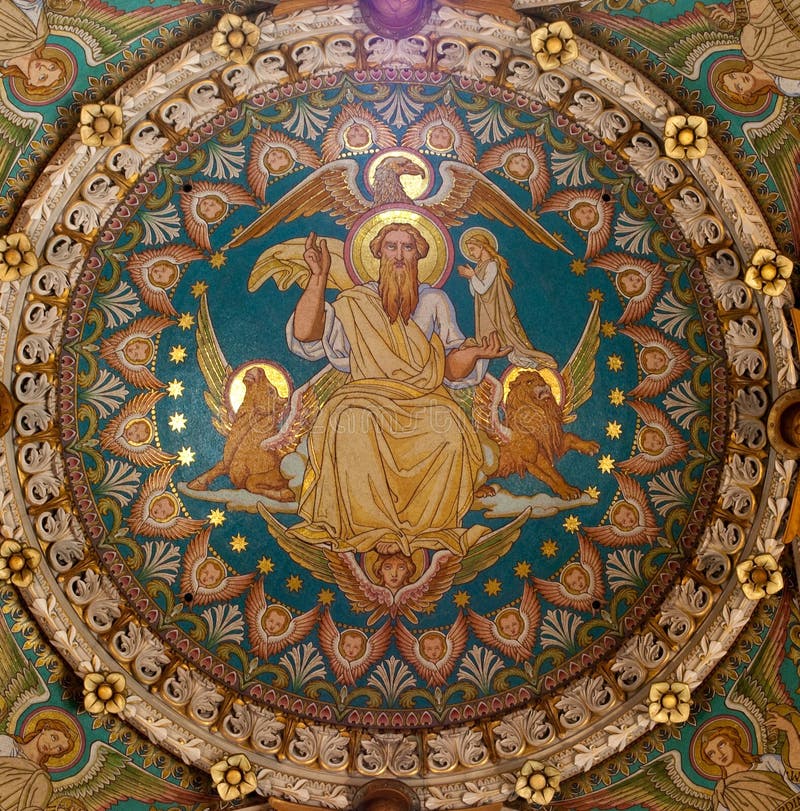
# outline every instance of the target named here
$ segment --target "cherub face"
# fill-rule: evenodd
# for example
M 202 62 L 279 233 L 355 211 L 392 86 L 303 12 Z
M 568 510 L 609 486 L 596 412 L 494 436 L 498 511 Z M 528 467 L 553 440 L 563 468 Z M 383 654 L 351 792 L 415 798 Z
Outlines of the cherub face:
M 590 578 L 588 573 L 582 565 L 576 563 L 566 567 L 562 574 L 561 579 L 562 583 L 567 591 L 573 595 L 586 594 L 590 584 Z
M 434 124 L 428 131 L 426 135 L 426 141 L 428 146 L 432 149 L 439 151 L 446 151 L 452 149 L 455 142 L 455 138 L 454 134 L 450 128 L 442 124 Z
M 669 363 L 669 357 L 666 352 L 662 348 L 655 346 L 647 346 L 641 352 L 639 357 L 640 365 L 644 372 L 656 375 L 661 374 L 667 370 Z
M 640 294 L 645 289 L 645 281 L 639 272 L 633 269 L 628 269 L 617 275 L 616 280 L 617 286 L 623 295 L 630 298 Z
M 135 337 L 128 341 L 124 346 L 123 353 L 126 359 L 131 363 L 137 365 L 141 365 L 145 364 L 151 359 L 154 349 L 150 339 L 142 337 Z
M 344 134 L 344 140 L 348 147 L 355 149 L 362 149 L 370 145 L 372 140 L 369 130 L 363 125 L 358 123 L 354 123 L 347 128 Z
M 638 525 L 639 518 L 637 510 L 633 506 L 626 502 L 620 500 L 612 509 L 610 515 L 611 523 L 619 529 L 625 532 L 630 531 Z
M 595 226 L 599 220 L 599 214 L 595 206 L 588 202 L 580 202 L 571 208 L 568 213 L 569 218 L 575 227 L 581 230 L 589 230 Z
M 178 505 L 173 495 L 169 493 L 162 493 L 154 498 L 150 503 L 149 508 L 149 515 L 155 522 L 164 523 L 176 517 L 178 513 Z
M 435 631 L 424 633 L 420 640 L 419 645 L 421 654 L 429 661 L 434 662 L 438 662 L 444 657 L 446 650 L 446 641 L 444 636 L 441 632 Z
M 283 607 L 276 605 L 270 605 L 263 614 L 261 621 L 262 626 L 268 635 L 280 635 L 284 633 L 288 627 L 290 622 L 290 618 L 288 612 Z
M 412 569 L 409 560 L 402 555 L 397 554 L 386 557 L 382 561 L 378 569 L 380 579 L 383 585 L 392 590 L 397 590 L 407 583 L 412 573 Z
M 227 210 L 227 206 L 220 196 L 213 194 L 202 197 L 197 204 L 197 212 L 201 219 L 209 223 L 214 223 L 220 220 Z
M 150 281 L 154 286 L 162 288 L 169 288 L 176 282 L 179 274 L 179 268 L 173 263 L 166 260 L 158 260 L 150 266 L 148 275 Z
M 523 629 L 523 624 L 522 619 L 517 609 L 506 609 L 497 617 L 496 624 L 498 631 L 503 638 L 512 639 L 518 639 Z
M 153 434 L 152 426 L 148 420 L 143 418 L 135 418 L 127 422 L 122 432 L 123 437 L 132 445 L 143 445 L 151 441 Z
M 272 147 L 267 152 L 264 158 L 264 163 L 269 172 L 276 176 L 284 173 L 292 167 L 295 161 L 289 151 L 282 147 Z
M 504 167 L 507 174 L 515 180 L 527 180 L 531 175 L 533 168 L 533 163 L 528 155 L 524 153 L 518 152 L 509 156 L 506 161 Z
M 217 586 L 221 583 L 225 576 L 225 569 L 222 563 L 212 558 L 207 558 L 197 567 L 196 576 L 198 583 L 205 588 L 212 588 Z
M 346 630 L 341 635 L 339 642 L 339 651 L 346 660 L 353 662 L 362 658 L 366 650 L 367 641 L 363 633 L 355 630 Z
M 640 431 L 638 437 L 638 444 L 642 451 L 653 456 L 658 456 L 663 452 L 667 445 L 667 441 L 662 431 L 652 426 L 645 426 Z

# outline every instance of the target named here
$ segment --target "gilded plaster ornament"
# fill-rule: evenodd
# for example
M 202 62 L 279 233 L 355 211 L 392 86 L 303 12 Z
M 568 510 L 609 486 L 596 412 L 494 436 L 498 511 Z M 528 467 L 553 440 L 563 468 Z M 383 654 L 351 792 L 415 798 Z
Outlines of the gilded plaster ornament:
M 704 118 L 694 115 L 676 115 L 668 118 L 665 123 L 664 130 L 664 149 L 667 156 L 680 160 L 702 158 L 706 154 L 708 147 L 708 124 Z
M 777 594 L 783 587 L 783 577 L 778 563 L 772 555 L 764 553 L 746 559 L 737 565 L 736 572 L 742 591 L 749 600 L 759 600 L 769 595 Z
M 560 772 L 552 766 L 535 760 L 530 760 L 523 765 L 518 775 L 515 786 L 515 791 L 518 796 L 526 800 L 531 805 L 543 806 L 549 804 L 559 790 L 560 784 Z
M 578 44 L 568 23 L 562 20 L 558 20 L 534 30 L 531 34 L 531 49 L 541 69 L 547 71 L 561 67 L 576 59 L 579 55 Z
M 793 271 L 793 263 L 791 259 L 770 248 L 760 248 L 755 251 L 745 272 L 744 281 L 748 286 L 769 296 L 781 296 Z
M 82 143 L 87 146 L 98 147 L 116 147 L 122 143 L 124 122 L 122 107 L 109 103 L 92 104 L 83 105 L 80 114 L 80 135 Z
M 41 561 L 41 555 L 36 549 L 24 545 L 6 534 L 7 528 L 3 527 L 3 539 L 0 543 L 0 581 L 9 581 L 14 585 L 20 588 L 25 588 L 31 584 L 35 572 Z
M 237 753 L 229 756 L 213 765 L 210 770 L 211 779 L 221 799 L 226 802 L 238 800 L 251 793 L 257 788 L 257 781 L 256 774 L 248 758 L 243 754 Z
M 657 723 L 682 724 L 688 719 L 691 708 L 691 693 L 688 685 L 681 682 L 659 682 L 650 685 L 648 711 L 651 719 Z
M 261 29 L 256 25 L 238 15 L 232 14 L 225 14 L 220 19 L 212 39 L 211 48 L 221 56 L 238 64 L 246 64 L 252 58 L 261 36 Z
M 126 681 L 123 674 L 114 672 L 110 673 L 92 672 L 85 676 L 83 682 L 84 707 L 91 715 L 112 714 L 119 714 L 125 707 L 127 702 L 125 694 L 126 686 Z
M 33 273 L 38 267 L 38 260 L 28 236 L 23 233 L 12 233 L 0 237 L 0 280 L 5 282 L 16 281 Z

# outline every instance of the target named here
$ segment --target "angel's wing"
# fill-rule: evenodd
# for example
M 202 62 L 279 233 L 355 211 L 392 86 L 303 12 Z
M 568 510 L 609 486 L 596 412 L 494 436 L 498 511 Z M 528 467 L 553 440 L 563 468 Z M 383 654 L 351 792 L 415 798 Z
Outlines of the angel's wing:
M 452 584 L 454 577 L 461 567 L 461 558 L 448 551 L 438 550 L 432 556 L 429 564 L 421 575 L 414 581 L 402 587 L 395 596 L 397 611 L 405 616 L 412 622 L 417 622 L 416 612 L 422 612 L 435 605 Z
M 394 613 L 395 605 L 395 597 L 389 589 L 373 582 L 367 575 L 351 552 L 341 553 L 325 552 L 330 569 L 334 575 L 334 580 L 350 602 L 352 610 L 357 613 L 372 612 L 366 623 L 371 625 L 386 614 Z
M 359 629 L 346 629 L 342 632 L 337 628 L 328 611 L 324 610 L 320 618 L 318 630 L 320 645 L 328 658 L 337 678 L 347 684 L 352 685 L 373 665 L 382 659 L 391 641 L 392 631 L 391 625 L 388 621 L 369 637 Z M 349 632 L 361 641 L 362 648 L 358 651 L 342 650 L 342 636 Z
M 497 410 L 503 401 L 503 385 L 495 378 L 487 374 L 474 390 L 471 407 L 471 417 L 474 425 L 485 432 L 498 443 L 506 443 L 511 435 L 508 429 L 500 420 Z M 456 395 L 465 390 L 459 389 L 452 392 Z
M 362 195 L 356 183 L 361 169 L 355 160 L 347 158 L 335 161 L 315 170 L 230 241 L 224 248 L 237 247 L 252 239 L 267 233 L 279 223 L 290 222 L 300 217 L 312 216 L 320 212 L 332 212 L 336 223 L 350 227 L 372 204 Z
M 471 548 L 461 561 L 461 566 L 453 581 L 453 585 L 460 585 L 468 582 L 475 578 L 480 572 L 492 565 L 509 551 L 518 538 L 522 527 L 531 515 L 531 508 L 527 507 L 524 511 L 503 527 L 490 533 Z
M 517 176 L 510 171 L 510 162 L 516 155 L 518 160 L 527 159 L 530 172 L 525 182 L 531 192 L 531 205 L 534 209 L 543 202 L 550 184 L 550 174 L 543 146 L 532 134 L 516 138 L 508 142 L 490 147 L 482 156 L 478 165 L 478 169 L 484 172 L 490 170 L 503 170 L 508 177 L 518 183 L 523 183 L 522 176 Z
M 149 391 L 137 395 L 124 405 L 118 414 L 114 416 L 100 433 L 100 446 L 137 464 L 153 467 L 164 465 L 175 459 L 175 455 L 162 450 L 153 444 L 154 432 L 149 419 L 150 412 L 165 395 L 164 391 Z M 131 441 L 126 434 L 132 424 L 146 425 L 149 437 L 140 441 Z
M 650 811 L 712 811 L 712 792 L 691 782 L 683 771 L 679 753 L 672 750 L 665 753 L 624 779 L 608 787 L 579 797 L 553 801 L 550 808 L 574 811 L 594 811 L 599 808 L 627 809 L 640 806 Z
M 215 802 L 215 798 L 208 794 L 188 790 L 162 780 L 133 764 L 129 758 L 102 742 L 97 741 L 92 745 L 87 764 L 76 774 L 54 783 L 51 805 L 56 806 L 59 799 L 70 798 L 77 800 L 97 811 L 105 811 L 120 802 L 133 800 L 145 803 L 162 802 L 179 803 L 188 809 L 200 803 Z
M 504 192 L 475 168 L 452 161 L 443 161 L 439 168 L 443 183 L 436 194 L 422 201 L 422 205 L 433 212 L 448 226 L 460 225 L 466 217 L 472 214 L 480 214 L 488 218 L 497 220 L 505 225 L 518 228 L 531 239 L 555 250 L 561 250 L 571 254 L 565 244 L 520 207 Z
M 33 704 L 44 701 L 50 697 L 50 691 L 32 663 L 25 658 L 4 622 L 0 621 L 0 681 L 3 685 L 3 691 L 0 697 L 0 732 L 6 733 L 17 728 L 17 723 L 23 712 Z
M 435 659 L 429 657 L 425 652 L 423 642 L 426 636 L 433 633 L 429 631 L 418 637 L 410 633 L 402 623 L 398 623 L 395 629 L 396 640 L 398 648 L 405 659 L 412 664 L 431 686 L 443 687 L 465 647 L 468 636 L 468 626 L 464 615 L 460 613 L 446 635 L 439 632 L 434 632 L 443 641 Z
M 40 115 L 34 115 L 16 110 L 8 101 L 5 88 L 0 86 L 0 177 L 8 177 L 9 171 L 15 163 L 23 149 L 27 146 L 40 124 L 42 119 Z
M 212 325 L 206 296 L 203 292 L 198 310 L 197 325 L 197 360 L 207 386 L 204 396 L 205 401 L 212 415 L 212 425 L 223 436 L 227 436 L 231 429 L 232 418 L 225 399 L 225 387 L 232 370 L 225 358 Z
M 580 339 L 575 349 L 561 372 L 565 388 L 565 394 L 562 406 L 563 422 L 568 424 L 576 419 L 576 410 L 587 401 L 591 396 L 595 373 L 595 362 L 596 354 L 599 348 L 600 319 L 599 314 L 599 302 L 595 301 Z
M 79 40 L 87 50 L 87 60 L 90 65 L 99 65 L 114 55 L 131 46 L 137 39 L 151 31 L 157 33 L 160 28 L 171 22 L 197 16 L 197 5 L 181 3 L 159 9 L 149 5 L 141 5 L 130 10 L 119 10 L 100 0 L 83 0 L 77 7 L 77 13 L 67 13 L 47 8 L 48 21 L 53 32 Z
M 660 60 L 688 78 L 698 79 L 703 60 L 717 50 L 739 49 L 739 37 L 735 32 L 725 31 L 706 14 L 702 12 L 702 4 L 697 3 L 693 10 L 685 13 L 672 20 L 654 22 L 641 15 L 623 16 L 610 14 L 599 10 L 581 11 L 581 20 L 588 25 L 604 26 L 603 30 L 612 31 L 619 37 L 626 37 L 646 47 L 652 52 L 659 54 Z

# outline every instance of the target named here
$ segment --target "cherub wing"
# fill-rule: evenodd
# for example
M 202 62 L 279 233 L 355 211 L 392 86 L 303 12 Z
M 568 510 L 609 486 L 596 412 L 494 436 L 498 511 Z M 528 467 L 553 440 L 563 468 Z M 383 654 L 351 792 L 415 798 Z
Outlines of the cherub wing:
M 284 551 L 297 563 L 305 569 L 311 572 L 316 578 L 325 582 L 336 583 L 337 579 L 331 569 L 329 559 L 322 547 L 312 544 L 305 543 L 290 535 L 287 529 L 269 511 L 263 503 L 259 502 L 257 506 L 258 512 L 266 522 L 269 533 Z
M 349 103 L 344 105 L 332 125 L 328 127 L 322 142 L 322 157 L 326 163 L 340 158 L 341 154 L 348 149 L 344 136 L 347 128 L 355 124 L 359 125 L 369 132 L 371 142 L 367 148 L 375 148 L 386 149 L 396 146 L 397 140 L 393 130 L 360 103 Z
M 249 159 L 246 170 L 247 180 L 254 193 L 262 200 L 266 200 L 266 190 L 272 175 L 268 165 L 269 153 L 273 150 L 281 150 L 288 156 L 286 160 L 292 160 L 293 164 L 287 167 L 278 177 L 282 177 L 294 168 L 298 163 L 316 169 L 320 167 L 320 160 L 313 148 L 304 142 L 289 136 L 278 130 L 274 130 L 268 127 L 255 134 L 252 140 Z
M 336 223 L 350 226 L 373 204 L 363 196 L 356 183 L 361 169 L 355 160 L 347 158 L 338 160 L 323 166 L 312 173 L 276 202 L 264 213 L 242 231 L 235 235 L 225 247 L 237 247 L 252 239 L 267 233 L 279 223 L 290 222 L 300 217 L 311 216 L 320 212 L 332 212 Z
M 422 637 L 418 637 L 410 633 L 400 621 L 395 628 L 395 636 L 398 649 L 403 656 L 427 682 L 430 686 L 441 687 L 445 685 L 450 674 L 454 668 L 466 645 L 468 634 L 468 626 L 464 614 L 459 614 L 455 621 L 444 637 L 445 647 L 442 657 L 435 661 L 428 658 L 421 650 L 420 643 Z
M 47 700 L 50 696 L 50 691 L 33 664 L 27 660 L 15 642 L 14 638 L 4 622 L 0 620 L 0 679 L 4 689 L 0 697 L 0 732 L 5 733 L 16 729 L 20 717 L 31 705 Z
M 591 396 L 595 373 L 595 360 L 599 345 L 600 324 L 599 309 L 599 302 L 595 301 L 578 344 L 561 372 L 565 390 L 564 400 L 562 404 L 562 422 L 567 423 L 573 422 L 577 416 L 576 412 Z
M 126 756 L 100 741 L 95 741 L 92 745 L 87 763 L 78 773 L 54 783 L 50 807 L 58 807 L 58 801 L 67 798 L 77 800 L 96 811 L 106 811 L 119 803 L 132 800 L 144 803 L 164 802 L 179 803 L 188 810 L 201 803 L 214 802 L 215 798 L 208 794 L 187 790 L 161 779 L 138 767 Z
M 425 139 L 425 135 L 432 127 L 441 122 L 454 134 L 455 140 L 448 152 L 454 150 L 459 160 L 463 163 L 470 165 L 474 165 L 476 154 L 476 146 L 474 138 L 454 109 L 446 105 L 438 105 L 407 127 L 402 139 L 402 145 L 418 151 L 428 146 Z
M 242 205 L 257 206 L 256 201 L 248 191 L 234 183 L 226 182 L 197 181 L 193 184 L 191 192 L 181 192 L 180 205 L 184 218 L 186 232 L 196 245 L 210 252 L 211 248 L 209 225 L 216 226 L 230 211 L 230 205 Z M 210 198 L 223 201 L 226 207 L 225 212 L 210 222 L 200 214 L 199 207 L 202 201 Z
M 676 343 L 667 339 L 655 328 L 643 325 L 631 325 L 620 329 L 620 333 L 630 338 L 641 346 L 640 357 L 640 365 L 644 350 L 648 347 L 656 347 L 664 353 L 667 359 L 663 369 L 658 372 L 646 372 L 645 376 L 642 381 L 629 391 L 630 397 L 655 397 L 664 391 L 691 367 L 689 352 Z
M 162 9 L 146 5 L 123 11 L 113 7 L 100 0 L 83 0 L 74 14 L 57 11 L 47 7 L 47 18 L 53 32 L 72 38 L 76 37 L 88 50 L 87 62 L 91 65 L 98 65 L 114 55 L 131 46 L 134 41 L 149 32 L 157 33 L 160 28 L 171 22 L 197 16 L 197 7 L 192 4 L 180 4 Z
M 531 171 L 526 184 L 531 192 L 531 208 L 534 209 L 542 203 L 549 187 L 551 178 L 545 153 L 541 143 L 529 133 L 524 136 L 515 138 L 508 142 L 491 147 L 484 152 L 478 164 L 478 169 L 483 172 L 494 170 L 505 169 L 505 174 L 512 180 L 518 183 L 523 182 L 507 172 L 507 162 L 510 157 L 517 154 L 527 156 L 531 166 Z
M 444 550 L 439 550 L 433 553 L 429 564 L 416 580 L 404 586 L 395 594 L 394 599 L 396 609 L 391 614 L 401 613 L 412 622 L 417 623 L 416 611 L 424 611 L 436 603 L 451 586 L 454 577 L 461 567 L 461 557 Z
M 469 609 L 468 614 L 469 623 L 477 637 L 484 643 L 499 650 L 506 656 L 511 658 L 516 662 L 520 662 L 531 657 L 536 635 L 540 622 L 541 611 L 535 590 L 526 582 L 523 588 L 523 593 L 519 609 L 519 614 L 522 626 L 519 635 L 515 638 L 501 634 L 497 624 L 498 618 L 493 621 Z M 501 614 L 508 609 L 502 609 L 497 616 Z
M 201 296 L 197 319 L 197 359 L 207 387 L 203 397 L 212 415 L 212 425 L 223 436 L 227 436 L 230 431 L 233 419 L 226 402 L 226 383 L 233 370 L 227 362 L 220 346 L 212 324 L 205 293 Z
M 315 606 L 302 614 L 295 616 L 285 607 L 275 603 L 268 605 L 261 580 L 259 587 L 253 588 L 248 592 L 245 603 L 245 616 L 247 620 L 248 634 L 252 646 L 261 658 L 266 659 L 305 638 L 317 624 L 318 607 Z M 271 633 L 266 630 L 263 621 L 268 610 L 278 606 L 288 620 L 285 628 L 279 633 Z
M 504 192 L 477 169 L 454 161 L 443 161 L 439 167 L 442 182 L 440 190 L 420 203 L 435 214 L 448 226 L 460 225 L 466 217 L 472 214 L 480 214 L 488 218 L 497 220 L 505 225 L 518 228 L 531 239 L 553 249 L 571 253 L 564 243 L 519 206 Z
M 570 220 L 573 227 L 586 234 L 587 247 L 584 256 L 585 260 L 594 256 L 606 246 L 610 237 L 615 204 L 613 199 L 605 199 L 601 191 L 594 189 L 566 189 L 557 192 L 542 204 L 540 210 L 544 212 L 556 211 L 561 212 L 569 212 L 581 205 L 590 205 L 596 213 L 597 219 L 591 227 L 580 228 Z
M 613 472 L 623 498 L 613 505 L 610 511 L 611 523 L 593 527 L 586 527 L 585 532 L 588 537 L 607 546 L 618 547 L 629 545 L 641 545 L 653 543 L 658 534 L 658 525 L 648 504 L 644 490 L 635 480 L 625 474 Z M 617 507 L 622 504 L 627 506 L 625 523 L 620 525 L 623 520 Z M 617 519 L 613 518 L 616 511 Z
M 139 337 L 149 339 L 167 327 L 173 325 L 173 320 L 165 316 L 145 316 L 103 340 L 100 346 L 100 355 L 111 367 L 120 372 L 127 381 L 140 388 L 160 388 L 164 385 L 153 373 L 146 363 L 133 363 L 125 355 L 126 343 Z
M 131 507 L 129 522 L 132 533 L 144 535 L 148 537 L 161 537 L 171 540 L 175 540 L 193 535 L 201 530 L 204 522 L 202 520 L 183 517 L 180 513 L 177 498 L 168 490 L 172 477 L 177 466 L 173 464 L 154 471 L 141 486 L 138 497 Z M 160 519 L 154 518 L 150 511 L 151 505 L 162 495 L 171 504 L 171 513 Z
M 41 116 L 22 112 L 8 102 L 5 87 L 0 85 L 0 176 L 8 177 L 9 171 L 16 162 L 22 151 L 26 148 L 42 121 Z M 47 217 L 50 212 L 40 209 L 39 216 Z
M 639 320 L 645 316 L 652 306 L 654 300 L 661 290 L 666 279 L 666 273 L 660 264 L 638 257 L 621 253 L 608 253 L 594 258 L 590 264 L 612 272 L 619 279 L 620 275 L 627 271 L 636 273 L 642 279 L 643 289 L 636 295 L 628 295 L 620 286 L 618 281 L 616 285 L 621 294 L 628 300 L 624 310 L 617 322 L 624 324 Z
M 544 580 L 535 577 L 531 578 L 537 590 L 546 600 L 560 607 L 571 608 L 586 612 L 592 612 L 595 608 L 594 602 L 604 602 L 603 564 L 597 548 L 581 534 L 578 534 L 579 546 L 579 561 L 588 579 L 588 584 L 585 590 L 579 593 L 574 593 L 566 588 L 565 584 L 561 581 Z
M 221 578 L 215 586 L 205 586 L 198 580 L 198 569 L 207 558 L 209 554 L 209 543 L 211 527 L 206 527 L 198 533 L 188 544 L 183 559 L 183 570 L 180 582 L 181 593 L 193 595 L 193 605 L 199 605 L 203 606 L 216 601 L 229 600 L 239 596 L 250 586 L 255 578 L 255 574 L 251 573 L 236 575 L 227 575 Z M 220 560 L 219 565 L 224 566 Z
M 263 449 L 276 449 L 284 455 L 291 452 L 296 448 L 303 436 L 307 434 L 325 401 L 348 379 L 348 375 L 328 365 L 313 378 L 293 393 L 288 413 L 279 432 L 274 436 L 261 443 Z
M 352 610 L 357 613 L 373 612 L 367 620 L 367 624 L 371 625 L 383 616 L 389 613 L 393 616 L 396 612 L 395 597 L 389 589 L 371 581 L 351 552 L 340 553 L 324 552 L 336 583 L 351 603 Z
M 581 11 L 581 20 L 587 25 L 605 26 L 603 30 L 615 32 L 617 36 L 631 39 L 658 54 L 661 60 L 686 77 L 697 79 L 704 59 L 716 51 L 740 48 L 738 35 L 734 32 L 724 31 L 702 11 L 701 4 L 696 4 L 693 10 L 685 13 L 672 20 L 654 22 L 641 15 L 626 16 L 622 17 L 598 10 Z
M 149 270 L 158 263 L 170 263 L 177 268 L 181 265 L 203 257 L 203 253 L 190 245 L 170 245 L 163 248 L 142 251 L 131 256 L 127 263 L 127 269 L 134 282 L 139 289 L 143 299 L 150 308 L 163 315 L 176 316 L 177 313 L 169 298 L 166 288 L 154 285 L 149 278 Z M 176 273 L 175 282 L 177 282 L 179 275 L 179 269 Z
M 666 414 L 649 402 L 632 400 L 629 404 L 639 416 L 643 424 L 638 433 L 640 452 L 630 458 L 619 463 L 618 467 L 621 471 L 638 475 L 649 475 L 682 459 L 688 449 L 688 444 Z M 655 448 L 649 449 L 644 447 L 644 431 L 649 427 L 654 436 L 662 438 L 663 446 L 660 450 Z
M 267 281 L 273 279 L 278 290 L 284 291 L 295 284 L 304 289 L 311 273 L 304 259 L 306 237 L 290 239 L 269 247 L 257 259 L 248 279 L 248 291 L 252 293 Z M 331 266 L 326 285 L 327 289 L 344 290 L 353 286 L 353 281 L 347 273 L 344 258 L 344 241 L 333 237 L 324 237 L 331 259 Z
M 391 623 L 387 622 L 368 637 L 361 630 L 351 629 L 355 633 L 361 635 L 364 640 L 364 650 L 361 656 L 353 660 L 344 657 L 340 651 L 340 641 L 342 634 L 336 626 L 327 610 L 321 614 L 318 630 L 320 645 L 330 662 L 337 679 L 348 685 L 352 685 L 373 665 L 382 659 L 390 643 L 392 634 Z
M 142 419 L 150 426 L 151 440 L 154 434 L 150 420 L 150 412 L 164 396 L 164 391 L 148 391 L 137 395 L 128 402 L 123 407 L 100 433 L 100 444 L 103 449 L 108 450 L 138 465 L 157 467 L 164 465 L 175 459 L 175 455 L 168 453 L 153 445 L 150 440 L 139 443 L 132 443 L 124 434 L 125 428 L 133 420 Z
M 650 811 L 712 811 L 712 791 L 691 782 L 683 771 L 680 752 L 670 750 L 622 780 L 605 788 L 578 797 L 552 801 L 550 808 L 566 811 L 594 811 L 601 808 L 627 809 L 640 806 Z
M 519 537 L 522 527 L 531 515 L 531 508 L 528 507 L 509 523 L 502 527 L 490 533 L 471 548 L 461 561 L 460 569 L 453 579 L 453 585 L 459 585 L 469 582 L 476 577 L 479 573 L 495 563 L 508 552 Z

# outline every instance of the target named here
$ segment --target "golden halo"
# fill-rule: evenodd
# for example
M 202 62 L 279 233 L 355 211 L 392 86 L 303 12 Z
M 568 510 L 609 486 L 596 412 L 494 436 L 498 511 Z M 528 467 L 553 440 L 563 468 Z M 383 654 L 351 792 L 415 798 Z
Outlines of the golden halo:
M 279 364 L 259 360 L 247 363 L 238 368 L 232 376 L 228 385 L 227 396 L 229 406 L 234 414 L 238 411 L 245 396 L 246 389 L 244 378 L 248 371 L 253 368 L 259 368 L 264 371 L 268 380 L 276 389 L 280 397 L 288 400 L 292 391 L 292 385 L 287 373 Z
M 703 741 L 706 741 L 722 729 L 730 730 L 737 739 L 741 748 L 746 752 L 751 752 L 751 736 L 743 722 L 731 715 L 713 718 L 701 725 L 693 736 L 690 745 L 690 754 L 692 764 L 697 773 L 707 779 L 717 779 L 722 776 L 721 768 L 709 760 L 704 751 Z
M 510 388 L 511 383 L 522 373 L 528 371 L 537 371 L 550 388 L 557 405 L 561 406 L 563 402 L 564 393 L 560 375 L 554 370 L 546 368 L 539 368 L 514 366 L 502 377 L 503 389 L 503 402 L 506 402 Z
M 468 257 L 466 246 L 471 239 L 479 235 L 486 237 L 496 252 L 499 248 L 499 244 L 496 237 L 487 229 L 480 227 L 473 227 L 466 230 L 461 236 L 458 243 L 459 249 L 464 256 Z
M 75 717 L 61 708 L 53 707 L 44 707 L 31 713 L 20 726 L 18 731 L 19 737 L 25 737 L 33 731 L 37 722 L 41 723 L 40 719 L 53 720 L 69 729 L 72 734 L 73 743 L 63 754 L 48 761 L 46 769 L 50 772 L 60 772 L 69 769 L 77 763 L 85 748 L 85 734 Z
M 450 235 L 434 216 L 416 207 L 401 208 L 393 207 L 372 212 L 349 233 L 345 246 L 345 261 L 349 275 L 357 285 L 378 280 L 379 260 L 374 257 L 370 249 L 370 243 L 384 226 L 395 223 L 410 225 L 417 229 L 430 246 L 427 256 L 420 259 L 418 265 L 419 283 L 439 287 L 443 285 L 452 269 L 454 249 Z

